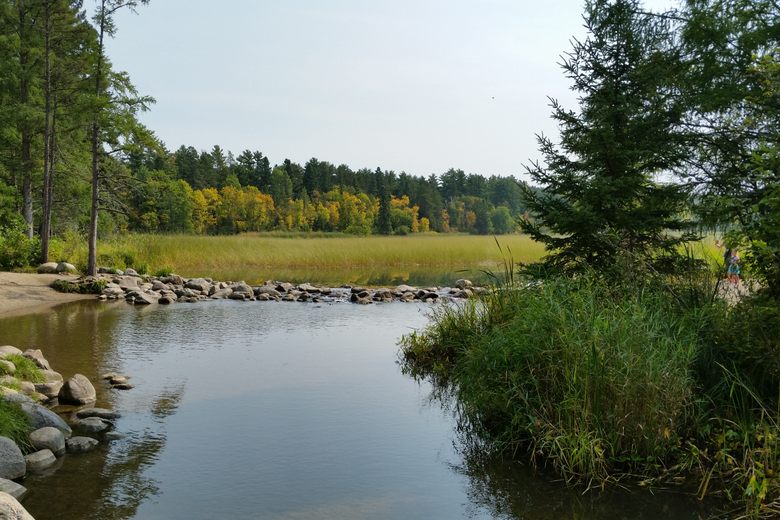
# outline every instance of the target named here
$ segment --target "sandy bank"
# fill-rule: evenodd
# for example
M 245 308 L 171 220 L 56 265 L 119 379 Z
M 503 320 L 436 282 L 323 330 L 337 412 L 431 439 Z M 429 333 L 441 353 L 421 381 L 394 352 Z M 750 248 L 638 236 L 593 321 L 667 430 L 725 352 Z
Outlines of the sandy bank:
M 61 275 L 0 272 L 0 317 L 6 317 L 43 311 L 49 308 L 63 303 L 86 299 L 94 299 L 95 295 L 66 294 L 58 292 L 51 288 L 50 284 L 55 280 L 60 278 L 75 279 L 75 276 Z

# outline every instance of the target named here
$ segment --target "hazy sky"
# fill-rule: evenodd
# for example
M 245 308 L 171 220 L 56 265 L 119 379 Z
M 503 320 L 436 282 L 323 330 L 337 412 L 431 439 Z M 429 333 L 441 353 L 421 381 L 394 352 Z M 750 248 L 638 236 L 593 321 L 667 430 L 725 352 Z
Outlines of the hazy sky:
M 254 0 L 153 0 L 134 15 L 124 12 L 117 18 L 118 33 L 107 49 L 115 68 L 128 71 L 141 93 L 156 97 L 157 103 L 141 119 L 173 150 L 184 144 L 207 150 L 216 144 L 237 154 L 244 149 L 261 150 L 275 164 L 287 158 L 302 163 L 312 157 L 354 167 L 382 168 L 422 175 L 445 172 L 450 166 L 485 175 L 518 175 L 529 158 L 537 158 L 535 133 L 557 134 L 546 96 L 553 96 L 574 109 L 576 100 L 558 64 L 572 36 L 583 37 L 580 0 Z M 654 0 L 646 3 L 653 8 L 671 5 L 671 0 Z

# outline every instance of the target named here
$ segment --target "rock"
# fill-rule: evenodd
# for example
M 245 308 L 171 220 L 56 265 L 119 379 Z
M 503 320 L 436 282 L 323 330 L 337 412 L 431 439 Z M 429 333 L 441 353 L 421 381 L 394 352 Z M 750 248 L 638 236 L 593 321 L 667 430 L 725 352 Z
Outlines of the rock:
M 260 294 L 256 297 L 257 301 L 270 301 L 272 298 L 267 294 Z
M 116 278 L 112 281 L 122 289 L 127 291 L 128 290 L 136 289 L 139 287 L 139 283 L 140 279 L 136 277 L 128 276 L 120 276 Z
M 170 284 L 183 286 L 185 283 L 184 279 L 180 275 L 171 274 L 171 275 L 160 278 L 160 281 L 166 284 Z
M 86 417 L 88 418 L 78 419 L 72 423 L 72 424 L 75 429 L 89 433 L 98 433 L 107 430 L 111 425 L 110 423 L 98 417 Z
M 19 393 L 15 390 L 11 388 L 9 388 L 5 386 L 0 386 L 0 398 L 6 398 L 4 397 L 15 395 Z
M 455 298 L 460 298 L 467 299 L 473 296 L 473 293 L 471 289 L 462 289 L 464 290 L 459 290 L 455 292 L 452 296 Z
M 32 360 L 38 367 L 44 370 L 52 370 L 48 362 L 43 355 L 41 349 L 29 349 L 23 352 L 23 356 L 27 358 Z
M 0 371 L 1 371 L 9 375 L 13 375 L 16 371 L 16 367 L 13 362 L 4 359 L 0 359 Z
M 210 290 L 212 284 L 203 278 L 189 279 L 184 285 L 185 288 L 193 290 L 198 291 L 203 294 L 208 294 Z
M 35 384 L 31 382 L 27 381 L 21 381 L 20 384 L 20 389 L 23 393 L 28 395 L 36 392 Z
M 65 262 L 61 262 L 57 264 L 56 268 L 56 272 L 59 273 L 76 273 L 77 271 L 76 267 L 73 265 L 69 263 Z
M 108 380 L 121 375 L 115 372 L 109 372 L 101 375 L 101 379 Z
M 31 428 L 38 429 L 49 426 L 56 428 L 63 432 L 66 438 L 72 434 L 72 430 L 59 415 L 41 405 L 31 402 L 21 402 L 19 403 L 22 410 L 29 419 Z
M 50 467 L 56 463 L 56 458 L 50 449 L 44 449 L 30 454 L 24 457 L 27 466 L 27 470 L 32 473 L 39 473 Z
M 283 293 L 287 293 L 293 289 L 294 287 L 292 284 L 284 282 L 285 283 L 280 283 L 276 284 L 275 288 L 278 292 Z
M 303 291 L 309 293 L 320 293 L 321 291 L 319 288 L 307 283 L 303 283 L 298 285 L 298 290 Z
M 230 287 L 234 293 L 241 293 L 249 295 L 253 294 L 252 288 L 247 284 L 243 282 L 240 282 Z
M 248 300 L 252 298 L 251 293 L 237 292 L 232 292 L 228 297 L 229 299 L 234 300 L 239 300 L 243 301 Z
M 165 284 L 159 280 L 154 280 L 152 283 L 151 289 L 155 291 L 158 291 L 169 290 L 169 287 Z
M 11 496 L 19 501 L 27 493 L 27 489 L 23 486 L 11 480 L 0 478 L 0 494 L 5 493 Z M 0 518 L 4 519 L 8 517 L 2 516 L 4 512 L 1 505 L 0 508 Z
M 1 376 L 0 377 L 0 385 L 7 385 L 14 386 L 18 383 L 17 379 L 13 376 L 9 375 L 3 375 Z
M 35 520 L 21 505 L 14 497 L 6 493 L 0 493 L 0 519 L 5 520 Z
M 281 297 L 281 293 L 271 286 L 265 285 L 254 288 L 254 293 L 257 298 L 262 295 L 266 295 L 269 298 L 278 299 Z
M 113 389 L 122 390 L 129 390 L 134 388 L 135 387 L 131 384 L 127 383 L 123 384 L 117 384 L 112 386 Z
M 83 404 L 95 401 L 96 397 L 96 392 L 94 387 L 86 376 L 80 374 L 76 374 L 65 382 L 59 393 L 59 398 L 61 402 Z
M 140 278 L 140 276 L 138 272 L 131 268 L 126 268 L 124 271 L 124 275 L 127 276 L 133 277 Z
M 128 379 L 126 376 L 120 375 L 115 375 L 109 379 L 109 383 L 113 385 L 124 384 L 128 383 Z
M 51 399 L 57 397 L 63 385 L 63 379 L 60 373 L 50 370 L 43 370 L 42 372 L 46 379 L 46 381 L 42 383 L 34 383 L 34 391 L 42 394 Z
M 44 427 L 33 431 L 29 435 L 30 442 L 35 449 L 39 450 L 48 449 L 56 456 L 60 456 L 64 454 L 66 450 L 64 434 L 59 429 L 52 427 Z
M 15 403 L 19 404 L 26 403 L 34 403 L 33 399 L 27 395 L 21 393 L 15 392 L 11 389 L 5 389 L 10 391 L 6 391 L 1 397 L 3 401 L 10 403 Z
M 3 357 L 9 355 L 22 355 L 22 351 L 19 349 L 13 346 L 7 345 L 3 346 L 0 346 L 0 357 Z
M 174 292 L 169 290 L 166 290 L 161 293 L 158 303 L 163 304 L 169 304 L 174 303 L 178 301 L 178 297 Z
M 55 274 L 58 272 L 57 269 L 58 264 L 55 262 L 47 262 L 39 265 L 36 271 L 40 274 Z
M 127 292 L 125 297 L 128 302 L 141 305 L 146 305 L 156 303 L 158 303 L 160 296 L 159 294 L 155 293 L 144 292 L 139 289 L 131 290 Z
M 95 439 L 87 437 L 72 437 L 66 441 L 66 448 L 68 453 L 84 453 L 95 450 L 99 442 Z
M 229 288 L 222 288 L 224 289 L 219 289 L 213 292 L 210 296 L 210 298 L 215 299 L 223 299 L 232 298 L 233 290 Z
M 84 408 L 76 412 L 76 416 L 80 418 L 97 417 L 102 419 L 113 420 L 117 419 L 121 417 L 120 413 L 109 409 L 103 408 Z
M 104 437 L 106 441 L 120 440 L 126 437 L 126 435 L 122 433 L 113 431 L 111 432 L 107 432 Z
M 109 284 L 103 289 L 102 294 L 104 296 L 111 299 L 116 299 L 124 296 L 125 291 L 119 285 L 111 283 Z
M 6 437 L 0 436 L 0 478 L 13 479 L 24 477 L 26 473 L 26 465 L 24 457 L 21 451 L 14 441 Z
M 418 288 L 407 285 L 400 285 L 395 288 L 395 292 L 400 294 L 409 293 L 414 293 L 418 290 L 416 289 Z
M 455 283 L 455 287 L 462 290 L 467 289 L 469 289 L 473 287 L 473 283 L 469 280 L 465 279 L 458 279 Z

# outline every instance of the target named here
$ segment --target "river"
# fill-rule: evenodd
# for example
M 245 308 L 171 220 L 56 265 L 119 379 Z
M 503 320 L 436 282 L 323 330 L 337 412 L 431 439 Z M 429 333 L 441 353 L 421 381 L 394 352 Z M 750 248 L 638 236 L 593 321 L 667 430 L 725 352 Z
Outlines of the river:
M 433 398 L 431 386 L 403 375 L 398 364 L 398 337 L 426 323 L 429 306 L 418 304 L 351 305 L 220 301 L 139 308 L 122 303 L 106 304 L 90 301 L 64 305 L 46 313 L 0 319 L 0 344 L 42 349 L 54 369 L 66 376 L 81 372 L 96 383 L 99 404 L 123 413 L 113 429 L 125 437 L 103 443 L 96 453 L 63 456 L 54 472 L 24 479 L 29 493 L 22 503 L 37 520 L 200 519 L 260 519 L 283 520 L 336 519 L 515 519 L 542 520 L 688 519 L 706 517 L 702 504 L 685 494 L 618 491 L 600 495 L 587 494 L 535 473 L 523 463 L 486 459 L 467 447 L 448 403 Z M 110 390 L 98 377 L 109 370 L 129 374 L 135 388 L 128 391 Z

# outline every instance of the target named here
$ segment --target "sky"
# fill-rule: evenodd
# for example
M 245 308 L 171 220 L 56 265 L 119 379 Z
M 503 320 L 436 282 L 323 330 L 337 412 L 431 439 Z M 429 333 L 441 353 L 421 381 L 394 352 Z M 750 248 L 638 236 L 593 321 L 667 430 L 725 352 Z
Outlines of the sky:
M 555 123 L 550 119 L 549 96 L 574 109 L 577 99 L 559 65 L 561 55 L 571 48 L 570 39 L 584 37 L 581 0 L 228 0 L 152 0 L 134 14 L 126 10 L 117 16 L 117 34 L 106 46 L 114 68 L 127 71 L 140 93 L 156 98 L 156 104 L 140 118 L 173 151 L 182 144 L 209 151 L 216 143 L 237 155 L 245 149 L 262 151 L 274 165 L 288 158 L 302 164 L 312 157 L 356 168 L 377 168 L 425 176 L 455 168 L 484 175 L 522 175 L 524 164 L 539 158 L 535 134 L 557 135 Z M 647 0 L 648 9 L 667 8 L 673 0 Z

